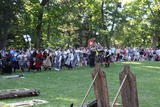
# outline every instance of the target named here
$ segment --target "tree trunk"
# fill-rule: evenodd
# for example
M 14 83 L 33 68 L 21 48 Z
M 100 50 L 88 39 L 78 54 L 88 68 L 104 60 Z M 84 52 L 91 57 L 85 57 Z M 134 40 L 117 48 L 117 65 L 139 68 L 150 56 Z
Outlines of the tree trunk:
M 6 47 L 7 43 L 7 35 L 1 35 L 0 40 L 0 45 L 1 43 L 0 48 L 1 49 L 2 49 Z
M 48 23 L 47 36 L 47 40 L 50 41 L 51 28 L 51 24 L 49 19 Z
M 37 49 L 41 48 L 42 40 L 42 31 L 41 33 L 42 26 L 43 12 L 43 6 L 42 9 L 40 9 L 38 17 L 38 23 L 36 27 L 36 35 L 37 33 L 36 37 L 37 35 L 36 39 L 37 39 L 36 43 L 36 47 Z
M 156 37 L 158 38 L 157 41 L 158 42 L 157 47 L 160 48 L 160 36 Z
M 91 32 L 88 30 L 86 33 L 86 35 L 89 35 L 87 36 L 86 37 L 85 46 L 86 48 L 88 46 L 88 42 L 91 38 Z
M 51 28 L 51 18 L 49 16 L 48 20 L 48 24 L 47 33 L 47 41 L 50 41 Z M 50 11 L 49 2 L 47 6 L 48 6 L 48 10 L 47 8 L 48 11 L 48 15 Z
M 35 46 L 37 49 L 41 48 L 42 44 L 42 27 L 43 15 L 44 10 L 43 12 L 44 9 L 44 6 L 50 1 L 48 0 L 44 0 L 39 4 L 41 5 L 41 9 L 39 10 L 38 19 L 38 23 L 36 27 L 36 35 L 37 33 L 36 38 L 37 40 Z
M 68 42 L 68 48 L 70 48 L 71 44 L 71 32 L 69 31 L 67 31 L 68 37 L 69 35 Z
M 107 48 L 110 48 L 110 42 L 111 44 L 109 36 L 107 34 L 106 37 L 106 44 Z
M 8 36 L 7 31 L 9 31 L 5 28 L 1 28 L 1 32 L 2 31 L 0 35 L 0 49 L 6 48 Z
M 105 3 L 105 1 L 102 1 L 101 10 L 102 24 L 102 29 L 105 30 L 106 30 L 106 27 L 104 23 L 105 23 L 104 15 L 104 11 L 103 7 Z M 108 36 L 110 35 L 104 34 L 106 35 L 105 42 L 105 46 L 110 47 L 110 38 Z
M 112 25 L 109 37 L 108 38 L 108 42 L 109 42 L 107 47 L 110 47 L 112 45 L 111 38 L 114 34 L 114 30 L 116 18 L 115 16 L 112 21 Z M 116 8 L 116 11 L 118 11 L 118 5 Z
M 155 48 L 156 48 L 157 38 L 155 33 L 154 32 L 152 39 L 152 47 Z
M 101 19 L 102 23 L 102 27 L 104 31 L 105 30 L 104 19 L 104 11 L 103 7 L 105 2 L 103 0 L 102 2 L 101 9 L 101 13 L 102 21 Z

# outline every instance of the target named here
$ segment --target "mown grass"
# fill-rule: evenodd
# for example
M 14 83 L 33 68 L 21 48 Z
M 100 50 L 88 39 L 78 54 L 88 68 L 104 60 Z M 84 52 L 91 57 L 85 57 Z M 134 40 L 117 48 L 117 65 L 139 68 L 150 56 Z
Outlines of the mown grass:
M 54 70 L 50 71 L 42 72 L 24 72 L 25 78 L 23 79 L 3 79 L 1 75 L 0 78 L 0 90 L 11 89 L 25 88 L 36 89 L 40 90 L 41 93 L 40 96 L 34 97 L 19 98 L 2 100 L 0 102 L 6 103 L 17 102 L 27 100 L 36 99 L 40 99 L 49 101 L 49 103 L 48 104 L 38 105 L 33 106 L 36 107 L 69 107 L 69 105 L 73 102 L 75 107 L 79 106 L 92 80 L 91 73 L 91 71 L 95 68 L 85 67 L 78 67 L 73 70 L 69 70 L 65 69 L 59 72 Z M 160 107 L 160 103 L 159 98 L 160 100 L 160 62 L 127 62 L 131 66 L 131 71 L 135 73 L 137 78 L 137 84 L 139 101 L 140 107 Z M 110 102 L 112 102 L 117 90 L 119 87 L 119 72 L 121 72 L 123 68 L 123 66 L 126 62 L 119 62 L 111 64 L 110 68 L 108 68 L 102 67 L 103 71 L 105 71 L 106 72 L 109 91 Z M 94 99 L 95 99 L 93 88 L 86 101 L 86 102 L 90 101 Z M 119 96 L 118 102 L 120 103 L 121 102 L 120 97 Z M 21 72 L 17 72 L 16 74 L 22 74 Z

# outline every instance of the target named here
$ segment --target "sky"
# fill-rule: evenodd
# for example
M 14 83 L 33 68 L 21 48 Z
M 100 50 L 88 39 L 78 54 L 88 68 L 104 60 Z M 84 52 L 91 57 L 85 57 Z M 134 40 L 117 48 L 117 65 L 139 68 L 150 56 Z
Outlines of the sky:
M 119 0 L 123 3 L 125 3 L 134 1 L 136 0 Z

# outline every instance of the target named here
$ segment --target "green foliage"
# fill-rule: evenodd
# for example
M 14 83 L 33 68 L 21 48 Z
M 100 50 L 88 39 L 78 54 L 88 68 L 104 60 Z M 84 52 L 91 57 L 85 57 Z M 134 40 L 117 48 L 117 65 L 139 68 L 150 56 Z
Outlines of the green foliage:
M 106 46 L 133 46 L 137 47 L 142 46 L 148 47 L 153 46 L 160 46 L 160 18 L 159 20 L 160 14 L 160 2 L 157 0 L 136 0 L 131 2 L 123 3 L 119 2 L 119 0 L 104 1 L 98 0 L 41 0 L 44 2 L 41 3 L 37 0 L 0 0 L 0 41 L 5 41 L 3 46 L 0 47 L 1 48 L 8 46 L 11 47 L 19 47 L 17 48 L 27 47 L 27 43 L 25 43 L 21 35 L 28 34 L 32 37 L 32 46 L 36 46 L 40 42 L 41 47 L 45 47 L 49 46 L 56 47 L 87 46 L 87 41 L 90 39 L 94 39 L 98 42 Z M 40 18 L 40 14 L 42 14 L 42 19 Z M 43 3 L 47 2 L 44 6 L 43 4 Z M 38 29 L 39 25 L 41 27 Z M 5 37 L 7 39 L 2 39 Z
M 22 13 L 23 13 L 23 6 L 24 2 L 21 0 L 1 0 L 0 3 L 0 40 L 1 46 L 0 44 L 0 49 L 6 47 L 4 46 L 9 45 L 10 41 L 16 40 L 15 35 L 17 35 L 19 33 L 18 28 L 19 23 L 18 19 L 20 18 Z

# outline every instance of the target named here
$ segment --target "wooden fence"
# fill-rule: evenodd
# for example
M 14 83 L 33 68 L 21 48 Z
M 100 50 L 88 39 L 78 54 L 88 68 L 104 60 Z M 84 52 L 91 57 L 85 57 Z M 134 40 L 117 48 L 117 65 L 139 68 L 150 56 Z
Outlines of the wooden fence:
M 136 78 L 134 74 L 131 71 L 130 73 L 130 69 L 129 65 L 124 65 L 124 67 L 123 71 L 119 73 L 120 85 L 120 86 L 117 92 L 113 102 L 111 103 L 113 104 L 109 104 L 108 88 L 107 87 L 106 75 L 105 72 L 102 71 L 99 66 L 96 66 L 95 70 L 93 70 L 92 74 L 93 80 L 91 85 L 87 93 L 87 96 L 85 96 L 85 99 L 88 95 L 90 89 L 93 84 L 94 89 L 94 93 L 95 93 L 96 100 L 92 102 L 84 106 L 83 104 L 85 100 L 84 98 L 83 102 L 80 107 L 114 107 L 116 106 L 116 102 L 119 95 L 121 94 L 122 104 L 121 106 L 124 107 L 139 107 L 138 98 L 136 82 Z

